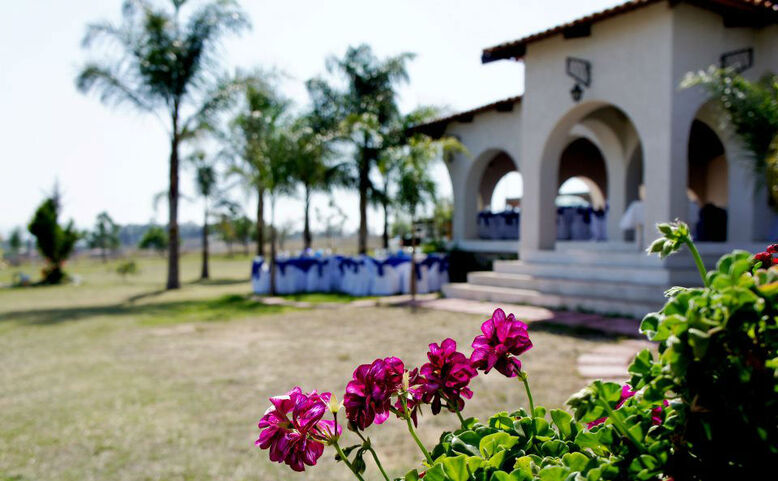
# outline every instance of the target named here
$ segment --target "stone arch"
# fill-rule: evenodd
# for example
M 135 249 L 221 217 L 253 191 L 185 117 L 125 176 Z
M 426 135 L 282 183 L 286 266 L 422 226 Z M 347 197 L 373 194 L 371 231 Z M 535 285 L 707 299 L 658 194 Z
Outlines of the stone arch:
M 591 141 L 583 137 L 574 140 L 567 145 L 561 155 L 558 171 L 557 191 L 568 180 L 572 178 L 580 178 L 589 188 L 592 204 L 601 208 L 605 207 L 608 189 L 608 177 L 605 159 L 599 148 Z
M 554 247 L 556 236 L 556 223 L 554 205 L 558 184 L 558 174 L 563 152 L 568 145 L 571 137 L 582 137 L 582 131 L 588 131 L 597 141 L 593 142 L 599 149 L 605 161 L 608 184 L 606 195 L 609 207 L 608 220 L 608 237 L 614 239 L 619 238 L 618 221 L 626 206 L 626 177 L 629 155 L 636 150 L 641 150 L 640 135 L 636 125 L 623 109 L 609 102 L 594 100 L 576 105 L 560 118 L 551 130 L 543 146 L 538 183 L 539 195 L 537 223 L 523 223 L 522 239 L 531 234 L 523 229 L 536 229 L 535 244 L 542 249 L 550 249 Z
M 689 219 L 694 236 L 700 241 L 725 242 L 728 237 L 730 187 L 728 155 L 722 137 L 722 125 L 713 115 L 711 102 L 706 102 L 698 110 L 689 127 L 687 149 L 687 195 L 689 199 Z
M 498 148 L 490 148 L 475 157 L 465 176 L 466 182 L 464 196 L 464 220 L 465 224 L 464 235 L 467 239 L 477 239 L 477 217 L 479 212 L 489 207 L 497 183 L 506 175 L 511 172 L 520 172 L 518 164 L 506 150 Z

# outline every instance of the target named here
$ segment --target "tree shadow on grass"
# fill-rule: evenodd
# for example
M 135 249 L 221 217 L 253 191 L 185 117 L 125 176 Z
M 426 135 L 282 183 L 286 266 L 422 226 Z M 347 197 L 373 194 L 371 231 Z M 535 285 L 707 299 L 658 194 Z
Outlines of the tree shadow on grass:
M 239 317 L 278 313 L 291 309 L 285 306 L 266 305 L 245 295 L 226 295 L 214 299 L 175 301 L 140 305 L 127 302 L 109 305 L 29 310 L 0 313 L 0 322 L 15 322 L 22 325 L 51 325 L 97 317 L 128 317 L 139 318 L 142 323 L 147 325 L 170 324 L 184 322 L 225 321 Z
M 191 285 L 221 286 L 242 284 L 250 282 L 250 278 L 243 279 L 225 278 L 220 279 L 199 279 L 187 282 L 184 284 Z

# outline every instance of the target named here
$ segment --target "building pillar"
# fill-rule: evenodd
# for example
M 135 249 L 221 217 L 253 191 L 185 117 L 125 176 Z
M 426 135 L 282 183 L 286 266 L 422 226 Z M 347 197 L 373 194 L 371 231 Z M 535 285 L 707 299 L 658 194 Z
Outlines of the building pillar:
M 451 179 L 453 199 L 452 230 L 452 241 L 456 243 L 467 238 L 467 204 L 469 200 L 466 195 L 466 184 L 467 164 L 471 161 L 464 154 L 454 154 L 451 159 L 447 164 L 448 171 Z

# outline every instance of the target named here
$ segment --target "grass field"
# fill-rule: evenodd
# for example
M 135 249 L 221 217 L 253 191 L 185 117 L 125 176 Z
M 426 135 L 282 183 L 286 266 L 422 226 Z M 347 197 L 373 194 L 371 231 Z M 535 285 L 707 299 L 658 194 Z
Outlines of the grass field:
M 248 259 L 215 257 L 212 268 L 215 280 L 197 283 L 198 257 L 186 256 L 182 263 L 184 287 L 176 292 L 161 291 L 165 263 L 159 258 L 139 259 L 140 275 L 124 280 L 114 273 L 114 265 L 91 261 L 75 262 L 67 268 L 82 279 L 80 285 L 0 290 L 0 480 L 350 480 L 345 468 L 334 463 L 328 450 L 318 466 L 301 475 L 271 462 L 252 446 L 257 433 L 256 422 L 268 406 L 267 398 L 299 384 L 304 389 L 332 390 L 340 397 L 355 365 L 393 354 L 412 366 L 424 362 L 427 343 L 453 336 L 465 352 L 484 317 L 404 308 L 361 308 L 342 303 L 331 309 L 298 309 L 263 305 L 249 297 Z M 535 347 L 522 358 L 530 376 L 536 403 L 556 407 L 585 383 L 575 372 L 575 357 L 608 340 L 530 329 Z M 520 384 L 493 374 L 473 379 L 474 398 L 465 409 L 465 415 L 484 417 L 493 412 L 523 405 L 526 401 Z M 368 430 L 391 475 L 400 475 L 421 459 L 399 421 L 394 420 Z M 428 416 L 421 419 L 420 436 L 431 447 L 443 429 L 456 427 L 454 415 Z M 313 296 L 316 302 L 348 300 L 332 296 Z

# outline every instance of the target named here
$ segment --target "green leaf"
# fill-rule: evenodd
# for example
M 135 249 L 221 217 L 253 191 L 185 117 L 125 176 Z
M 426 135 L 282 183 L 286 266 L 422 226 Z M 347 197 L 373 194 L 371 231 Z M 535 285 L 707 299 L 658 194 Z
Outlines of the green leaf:
M 522 478 L 519 478 L 513 475 L 512 473 L 510 474 L 503 471 L 496 471 L 491 475 L 490 481 L 522 481 Z M 530 477 L 526 479 L 531 479 Z
M 568 448 L 565 442 L 557 439 L 553 440 L 547 441 L 541 444 L 540 448 L 542 453 L 547 456 L 558 457 L 567 452 Z
M 691 346 L 696 360 L 702 359 L 707 351 L 710 341 L 710 337 L 708 333 L 691 327 L 688 332 L 689 336 L 689 343 Z
M 518 442 L 519 438 L 515 436 L 512 436 L 504 432 L 498 432 L 484 437 L 480 442 L 479 449 L 480 454 L 486 459 L 491 458 L 498 450 L 508 450 L 514 446 Z
M 471 456 L 467 458 L 467 464 L 468 470 L 472 473 L 474 472 L 482 466 L 485 460 L 479 456 Z
M 444 472 L 443 468 L 440 464 L 436 464 L 426 471 L 424 478 L 425 481 L 449 481 Z
M 507 452 L 508 451 L 504 450 L 499 451 L 487 461 L 486 465 L 499 469 L 503 462 Z
M 534 476 L 534 470 L 535 464 L 533 460 L 530 456 L 523 456 L 516 459 L 514 466 L 514 472 L 519 471 L 523 473 L 531 478 Z
M 565 481 L 565 479 L 569 473 L 570 469 L 566 467 L 560 466 L 547 466 L 541 470 L 538 474 L 540 481 Z
M 419 480 L 419 476 L 418 471 L 414 469 L 405 474 L 403 478 L 404 481 L 417 481 Z
M 452 458 L 445 458 L 441 463 L 446 476 L 452 481 L 467 481 L 470 476 L 467 465 L 467 456 L 463 454 Z
M 458 435 L 453 436 L 450 443 L 453 451 L 464 454 L 473 455 L 479 455 L 480 453 L 478 447 L 482 438 L 475 431 L 466 431 Z
M 489 419 L 489 425 L 497 429 L 504 430 L 513 430 L 513 419 L 505 412 L 496 414 Z
M 569 467 L 573 471 L 583 472 L 589 462 L 589 458 L 585 455 L 579 452 L 572 453 L 567 453 L 562 456 L 562 461 L 564 465 Z
M 557 409 L 555 409 L 550 412 L 552 420 L 557 427 L 562 438 L 566 439 L 572 437 L 572 425 L 573 419 L 571 415 L 565 411 Z
M 651 340 L 653 340 L 653 336 L 656 334 L 660 322 L 660 318 L 658 314 L 654 313 L 649 313 L 651 314 L 646 315 L 641 322 L 639 329 L 640 333 L 644 334 Z

